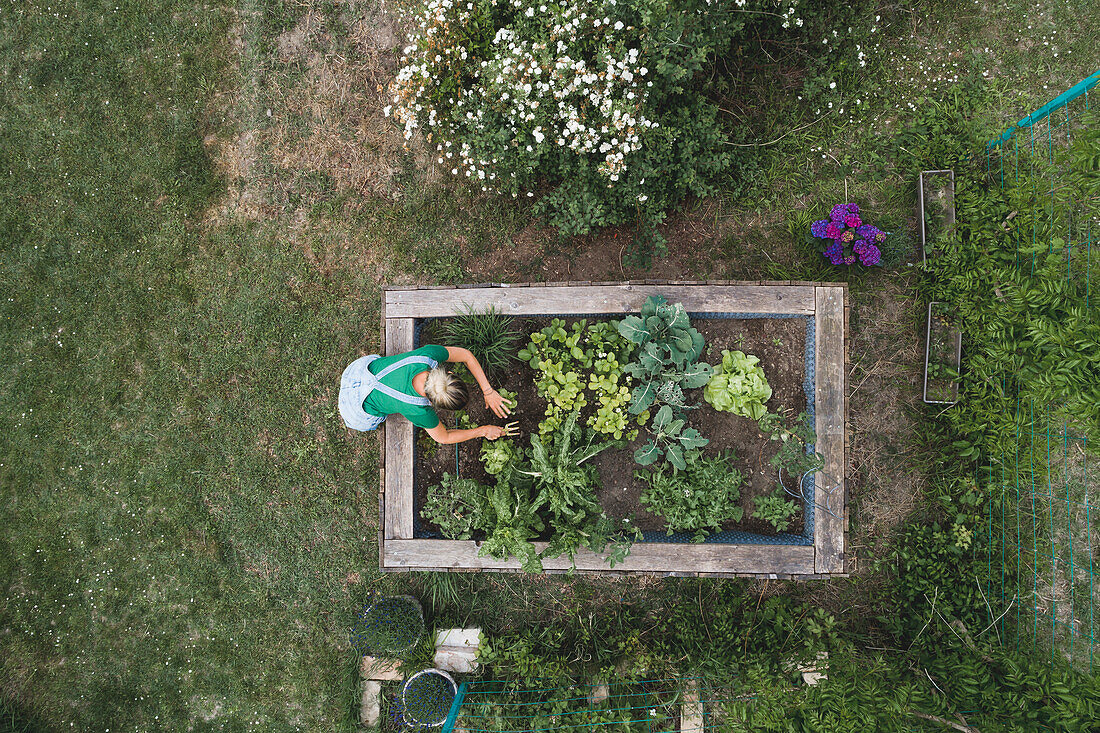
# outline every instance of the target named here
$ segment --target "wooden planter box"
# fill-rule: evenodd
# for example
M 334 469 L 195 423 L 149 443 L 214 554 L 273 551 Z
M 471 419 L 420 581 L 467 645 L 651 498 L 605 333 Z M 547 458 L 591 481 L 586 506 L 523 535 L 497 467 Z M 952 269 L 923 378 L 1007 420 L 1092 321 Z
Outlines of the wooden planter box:
M 689 313 L 803 316 L 813 330 L 813 379 L 816 450 L 824 456 L 825 468 L 815 475 L 812 528 L 799 544 L 733 543 L 674 544 L 658 542 L 635 542 L 627 559 L 611 570 L 604 557 L 581 548 L 573 564 L 565 557 L 542 560 L 546 572 L 645 573 L 663 575 L 788 578 L 830 577 L 845 574 L 847 409 L 845 380 L 847 313 L 845 284 L 774 282 L 767 283 L 632 281 L 624 283 L 562 283 L 519 285 L 505 284 L 418 288 L 387 287 L 383 294 L 382 323 L 386 355 L 414 349 L 417 319 L 454 316 L 467 307 L 481 310 L 491 306 L 506 314 L 521 316 L 621 316 L 639 311 L 647 296 L 658 294 L 684 304 Z M 396 414 L 384 423 L 380 507 L 380 566 L 383 571 L 519 571 L 519 561 L 478 556 L 479 542 L 414 537 L 414 427 Z M 547 543 L 535 543 L 540 552 Z
M 958 375 L 961 364 L 962 333 L 950 324 L 951 315 L 945 311 L 946 304 L 942 302 L 930 302 L 928 310 L 928 321 L 926 335 L 926 348 L 923 401 L 929 404 L 953 404 L 957 402 L 959 386 L 957 379 L 937 373 L 940 369 L 948 368 Z M 930 382 L 934 388 L 930 394 L 929 388 Z M 936 399 L 941 397 L 948 399 Z
M 954 174 L 952 170 L 934 170 L 920 172 L 918 184 L 918 199 L 922 260 L 926 264 L 935 253 L 930 249 L 940 235 L 955 225 L 954 184 Z

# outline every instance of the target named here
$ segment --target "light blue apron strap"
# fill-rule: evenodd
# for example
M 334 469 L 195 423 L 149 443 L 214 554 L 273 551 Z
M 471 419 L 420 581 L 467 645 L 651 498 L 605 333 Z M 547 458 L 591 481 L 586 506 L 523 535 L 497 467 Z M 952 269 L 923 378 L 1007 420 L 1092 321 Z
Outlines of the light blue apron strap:
M 386 367 L 374 376 L 379 379 L 387 375 L 393 371 L 404 366 L 414 364 L 425 364 L 434 369 L 438 364 L 438 362 L 424 355 L 413 355 L 405 358 Z
M 430 401 L 424 397 L 409 395 L 394 389 L 380 382 L 374 383 L 372 389 L 380 392 L 396 400 L 409 404 L 417 406 L 426 406 L 430 404 Z
M 414 364 L 424 364 L 434 369 L 439 362 L 424 355 L 410 355 L 384 368 L 377 374 L 373 375 L 375 381 L 371 387 L 394 399 L 404 403 L 422 407 L 430 404 L 429 399 L 416 395 L 409 395 L 389 387 L 379 381 L 386 375 L 402 367 Z

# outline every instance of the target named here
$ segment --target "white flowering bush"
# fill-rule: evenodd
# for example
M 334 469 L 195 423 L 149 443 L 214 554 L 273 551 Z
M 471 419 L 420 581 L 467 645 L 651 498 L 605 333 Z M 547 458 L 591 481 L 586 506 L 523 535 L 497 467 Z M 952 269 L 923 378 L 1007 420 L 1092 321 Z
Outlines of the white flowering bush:
M 581 234 L 598 227 L 632 221 L 659 222 L 665 210 L 689 194 L 707 195 L 730 160 L 717 121 L 717 107 L 705 97 L 705 79 L 716 54 L 722 54 L 749 20 L 765 18 L 791 25 L 795 0 L 730 0 L 573 0 L 557 3 L 540 0 L 425 0 L 393 87 L 393 104 L 384 110 L 402 124 L 408 140 L 421 131 L 439 163 L 478 190 L 519 197 L 540 195 L 535 209 L 566 234 Z

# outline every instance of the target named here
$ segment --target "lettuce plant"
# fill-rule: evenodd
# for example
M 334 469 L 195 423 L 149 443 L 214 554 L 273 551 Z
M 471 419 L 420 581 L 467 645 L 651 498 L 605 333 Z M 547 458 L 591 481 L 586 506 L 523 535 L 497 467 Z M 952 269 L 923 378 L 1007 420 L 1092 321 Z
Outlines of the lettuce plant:
M 492 476 L 499 475 L 507 465 L 522 457 L 522 451 L 511 440 L 504 438 L 491 441 L 484 440 L 481 447 L 480 457 L 487 474 Z
M 740 351 L 723 350 L 723 360 L 719 372 L 710 378 L 704 389 L 704 398 L 715 410 L 728 411 L 757 421 L 766 414 L 767 410 L 764 404 L 773 394 L 763 371 L 759 366 L 759 358 Z

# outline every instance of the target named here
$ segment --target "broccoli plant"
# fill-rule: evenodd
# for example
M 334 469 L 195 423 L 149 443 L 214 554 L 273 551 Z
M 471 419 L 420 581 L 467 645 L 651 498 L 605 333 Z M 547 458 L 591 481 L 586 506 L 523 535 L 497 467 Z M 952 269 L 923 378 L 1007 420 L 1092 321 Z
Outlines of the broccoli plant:
M 620 321 L 618 328 L 620 334 L 640 348 L 638 360 L 626 366 L 625 370 L 636 381 L 632 393 L 630 412 L 638 415 L 655 404 L 668 405 L 678 414 L 692 406 L 687 404 L 683 390 L 705 386 L 714 371 L 709 364 L 697 362 L 705 345 L 702 335 L 693 327 L 682 304 L 670 304 L 661 296 L 649 296 L 643 305 L 640 316 L 629 316 Z
M 635 461 L 641 465 L 650 465 L 663 455 L 678 470 L 686 470 L 685 451 L 704 447 L 710 442 L 694 428 L 685 428 L 685 421 L 681 418 L 674 418 L 673 411 L 669 405 L 663 405 L 658 411 L 651 424 L 652 439 L 634 453 Z

